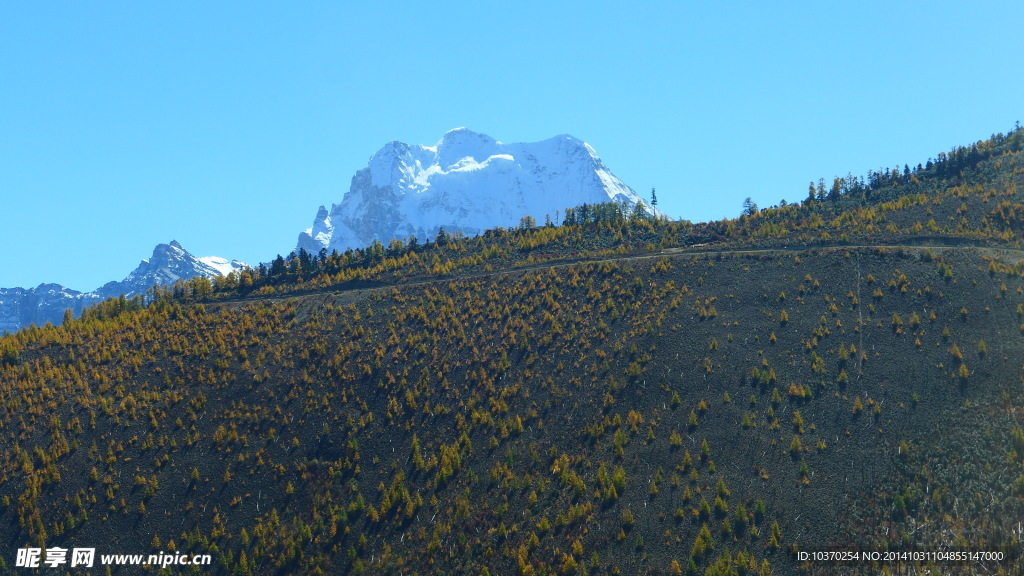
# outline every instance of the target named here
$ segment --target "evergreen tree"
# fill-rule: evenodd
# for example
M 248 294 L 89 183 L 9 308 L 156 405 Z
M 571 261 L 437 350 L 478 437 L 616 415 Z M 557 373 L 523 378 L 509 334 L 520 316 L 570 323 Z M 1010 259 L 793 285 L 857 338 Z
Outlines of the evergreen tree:
M 743 210 L 742 214 L 746 216 L 752 216 L 758 212 L 758 208 L 757 204 L 753 202 L 751 197 L 747 197 L 743 203 Z
M 437 245 L 442 247 L 447 245 L 450 239 L 449 234 L 441 227 L 438 232 L 435 241 Z

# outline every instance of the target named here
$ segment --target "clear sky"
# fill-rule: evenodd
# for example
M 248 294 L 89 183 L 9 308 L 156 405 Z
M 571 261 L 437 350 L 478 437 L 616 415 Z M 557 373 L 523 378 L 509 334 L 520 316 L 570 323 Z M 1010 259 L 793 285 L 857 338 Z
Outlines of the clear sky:
M 736 216 L 746 196 L 763 206 L 803 199 L 810 180 L 917 162 L 1009 129 L 1024 116 L 1024 2 L 997 2 L 556 2 L 462 3 L 444 2 L 0 2 L 0 287 L 56 282 L 84 291 L 127 275 L 157 244 L 175 239 L 195 255 L 217 255 L 257 263 L 293 249 L 298 233 L 310 225 L 319 205 L 340 202 L 353 174 L 388 140 L 432 145 L 449 129 L 463 125 L 506 142 L 535 141 L 566 132 L 589 142 L 615 174 L 645 197 L 656 186 L 661 208 L 672 216 L 698 221 Z

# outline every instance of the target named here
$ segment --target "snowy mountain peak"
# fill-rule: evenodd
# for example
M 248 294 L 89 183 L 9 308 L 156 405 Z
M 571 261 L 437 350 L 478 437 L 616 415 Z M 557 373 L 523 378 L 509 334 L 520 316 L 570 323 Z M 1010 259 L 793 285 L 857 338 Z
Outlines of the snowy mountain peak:
M 437 156 L 436 160 L 438 165 L 442 167 L 450 167 L 456 165 L 465 158 L 469 158 L 479 163 L 494 155 L 500 154 L 500 148 L 504 145 L 489 136 L 464 128 L 458 128 L 447 132 L 435 146 Z
M 177 241 L 173 240 L 169 243 L 157 245 L 154 249 L 151 258 L 141 261 L 139 266 L 123 280 L 119 282 L 110 282 L 95 291 L 105 296 L 117 296 L 121 294 L 141 294 L 156 284 L 165 285 L 174 284 L 177 280 L 190 278 L 196 276 L 214 277 L 242 269 L 246 265 L 236 260 L 229 261 L 223 258 L 214 256 L 206 257 L 195 257 L 181 246 Z
M 576 137 L 565 134 L 534 143 L 503 143 L 487 135 L 463 127 L 447 131 L 434 146 L 414 145 L 392 140 L 371 156 L 367 166 L 353 176 L 350 188 L 339 204 L 334 204 L 329 212 L 321 205 L 311 227 L 299 235 L 298 247 L 314 254 L 322 249 L 343 251 L 367 246 L 375 240 L 386 243 L 395 238 L 432 239 L 442 227 L 449 232 L 460 231 L 468 235 L 480 234 L 487 228 L 516 226 L 524 216 L 531 216 L 541 223 L 547 216 L 553 220 L 567 207 L 612 201 L 624 204 L 630 209 L 642 200 L 633 190 L 612 174 L 592 147 Z
M 458 127 L 447 131 L 438 142 L 437 147 L 443 144 L 450 145 L 458 145 L 465 142 L 473 143 L 474 142 L 485 144 L 501 144 L 488 135 L 474 131 L 465 127 Z
M 229 260 L 215 256 L 195 257 L 186 250 L 176 240 L 169 243 L 156 245 L 150 259 L 142 260 L 137 268 L 121 281 L 112 281 L 90 292 L 84 293 L 69 289 L 59 284 L 44 283 L 34 288 L 0 288 L 0 334 L 5 330 L 13 332 L 32 323 L 40 325 L 46 322 L 61 324 L 66 309 L 70 308 L 76 316 L 87 306 L 111 297 L 123 295 L 130 297 L 145 293 L 156 284 L 171 285 L 178 280 L 199 276 L 214 277 L 243 269 L 245 264 L 236 260 Z
M 142 260 L 141 265 L 150 264 L 167 263 L 176 259 L 184 258 L 187 253 L 177 241 L 173 240 L 167 244 L 159 244 L 155 247 L 152 255 L 150 259 Z

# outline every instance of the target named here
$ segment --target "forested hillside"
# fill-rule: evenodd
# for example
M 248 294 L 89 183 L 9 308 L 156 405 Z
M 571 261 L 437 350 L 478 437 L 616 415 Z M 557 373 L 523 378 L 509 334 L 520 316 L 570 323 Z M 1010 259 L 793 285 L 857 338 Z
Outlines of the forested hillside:
M 1024 573 L 1018 561 L 1024 500 L 1024 278 L 1021 132 L 1017 129 L 914 168 L 844 179 L 799 203 L 747 211 L 737 219 L 699 224 L 656 220 L 603 205 L 571 209 L 561 225 L 532 223 L 471 238 L 448 237 L 329 255 L 302 253 L 213 281 L 194 279 L 143 298 L 109 300 L 59 327 L 33 327 L 0 339 L 0 559 L 11 571 L 17 547 L 87 546 L 113 553 L 210 552 L 217 566 L 194 574 L 852 574 L 931 568 L 933 573 Z M 799 551 L 839 550 L 982 550 L 1004 553 L 1003 562 L 801 563 Z

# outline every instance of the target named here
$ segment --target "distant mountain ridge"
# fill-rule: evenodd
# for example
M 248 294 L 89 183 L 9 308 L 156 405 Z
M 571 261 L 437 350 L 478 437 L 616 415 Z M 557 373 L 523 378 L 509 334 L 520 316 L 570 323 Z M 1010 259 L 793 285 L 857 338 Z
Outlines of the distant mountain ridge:
M 137 268 L 120 281 L 111 281 L 90 292 L 82 292 L 52 283 L 44 283 L 34 288 L 0 288 L 0 332 L 7 331 L 14 332 L 31 324 L 41 325 L 47 322 L 57 325 L 62 322 L 65 310 L 70 308 L 77 317 L 85 307 L 108 298 L 123 295 L 130 297 L 144 293 L 155 285 L 172 285 L 178 280 L 199 276 L 214 277 L 227 274 L 245 266 L 243 262 L 216 257 L 196 257 L 183 248 L 176 240 L 167 244 L 160 244 L 155 247 L 151 257 L 141 262 Z
M 622 204 L 631 210 L 643 201 L 637 193 L 613 174 L 588 144 L 570 135 L 562 135 L 538 142 L 505 144 L 487 135 L 463 128 L 448 131 L 434 146 L 412 145 L 396 141 L 388 143 L 370 158 L 368 165 L 353 176 L 350 188 L 339 204 L 320 207 L 311 227 L 300 234 L 296 248 L 312 253 L 365 247 L 376 240 L 386 244 L 395 238 L 429 240 L 442 228 L 451 233 L 459 231 L 475 236 L 488 228 L 516 226 L 524 216 L 531 216 L 540 224 L 547 218 L 554 220 L 568 207 L 613 201 Z

